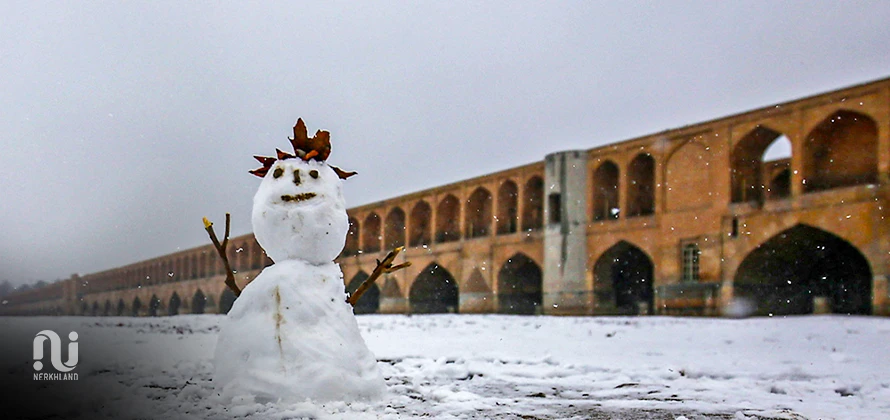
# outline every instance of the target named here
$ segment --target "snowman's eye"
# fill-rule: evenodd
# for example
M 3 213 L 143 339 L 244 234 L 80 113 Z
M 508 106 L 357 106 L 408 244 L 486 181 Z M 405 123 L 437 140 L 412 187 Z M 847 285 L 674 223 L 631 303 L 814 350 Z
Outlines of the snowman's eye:
M 318 171 L 316 170 L 311 170 L 309 173 L 309 174 L 313 179 L 317 179 L 319 175 Z
M 300 173 L 299 169 L 297 169 L 293 171 L 294 179 L 293 181 L 295 185 L 300 185 L 301 183 Z
M 281 177 L 283 174 L 283 169 L 279 167 L 275 169 L 273 173 L 273 177 L 276 179 Z

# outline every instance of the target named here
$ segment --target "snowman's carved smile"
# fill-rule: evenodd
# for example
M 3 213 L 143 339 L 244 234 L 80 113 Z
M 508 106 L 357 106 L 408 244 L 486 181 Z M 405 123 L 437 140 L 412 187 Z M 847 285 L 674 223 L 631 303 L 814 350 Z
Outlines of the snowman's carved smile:
M 281 195 L 282 202 L 292 203 L 296 203 L 308 200 L 314 198 L 317 194 L 312 192 L 303 193 L 290 195 Z

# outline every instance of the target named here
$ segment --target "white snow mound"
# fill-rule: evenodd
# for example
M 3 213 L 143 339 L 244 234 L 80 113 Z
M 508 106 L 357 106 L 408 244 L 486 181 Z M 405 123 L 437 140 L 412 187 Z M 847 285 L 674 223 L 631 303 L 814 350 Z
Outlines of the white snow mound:
M 214 386 L 224 399 L 251 394 L 259 401 L 295 401 L 372 400 L 380 398 L 386 391 L 385 383 L 374 358 L 361 336 L 351 307 L 346 301 L 341 272 L 337 264 L 313 265 L 301 260 L 285 260 L 268 267 L 244 289 L 222 324 L 214 358 Z

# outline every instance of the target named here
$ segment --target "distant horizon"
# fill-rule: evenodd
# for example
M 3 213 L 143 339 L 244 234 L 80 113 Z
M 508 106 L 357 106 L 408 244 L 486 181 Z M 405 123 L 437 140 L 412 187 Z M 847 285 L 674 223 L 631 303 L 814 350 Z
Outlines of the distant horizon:
M 232 236 L 249 233 L 251 199 L 258 183 L 246 171 L 256 168 L 252 155 L 267 155 L 285 146 L 296 118 L 303 118 L 310 132 L 324 128 L 333 134 L 331 164 L 360 173 L 343 185 L 349 208 L 538 161 L 551 152 L 591 148 L 887 77 L 890 57 L 883 53 L 890 38 L 890 3 L 866 0 L 834 3 L 752 1 L 741 4 L 700 2 L 677 5 L 642 0 L 622 3 L 572 3 L 506 2 L 379 5 L 293 4 L 270 2 L 206 4 L 156 3 L 142 4 L 11 4 L 0 18 L 0 77 L 3 149 L 0 160 L 8 175 L 0 187 L 6 205 L 0 208 L 0 229 L 6 238 L 0 245 L 0 278 L 18 284 L 69 277 L 73 273 L 91 273 L 202 245 L 207 238 L 197 221 L 233 213 Z
M 750 112 L 760 111 L 788 103 L 812 98 L 831 93 L 838 90 L 857 87 L 890 79 L 890 77 L 883 77 L 862 83 L 858 83 L 837 89 L 819 92 L 814 94 L 802 96 L 796 99 L 779 102 L 734 114 L 718 117 L 710 120 L 682 125 L 623 140 L 620 140 L 586 149 L 579 149 L 589 152 L 600 148 L 604 148 L 675 130 L 713 122 L 746 114 Z M 23 286 L 35 287 L 37 283 L 43 281 L 48 285 L 71 279 L 73 275 L 84 276 L 121 268 L 136 263 L 166 256 L 176 252 L 181 252 L 212 245 L 207 239 L 207 243 L 181 249 L 177 248 L 174 252 L 163 253 L 147 259 L 132 261 L 87 273 L 73 273 L 67 277 L 50 280 L 42 279 L 14 286 L 16 291 Z M 368 203 L 347 207 L 350 209 L 362 207 L 398 198 L 405 195 L 416 194 L 453 184 L 457 184 L 477 178 L 488 176 L 501 172 L 542 162 L 543 158 L 538 161 L 524 163 L 494 172 L 477 176 L 472 178 L 466 178 L 448 182 L 444 184 L 421 190 L 414 191 L 401 195 L 388 197 Z M 763 156 L 767 156 L 771 153 L 790 153 L 790 144 L 785 145 L 781 142 L 788 143 L 787 137 L 781 136 L 765 152 Z M 231 237 L 232 239 L 253 234 L 252 231 Z M 0 281 L 9 281 L 4 279 Z

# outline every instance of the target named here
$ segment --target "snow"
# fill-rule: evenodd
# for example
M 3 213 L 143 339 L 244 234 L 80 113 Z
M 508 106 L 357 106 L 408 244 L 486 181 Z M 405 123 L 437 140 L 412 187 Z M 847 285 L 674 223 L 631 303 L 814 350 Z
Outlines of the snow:
M 890 358 L 885 356 L 890 336 L 890 319 L 873 317 L 817 316 L 732 319 L 649 317 L 531 317 L 488 315 L 359 315 L 357 324 L 386 379 L 387 394 L 377 402 L 264 402 L 246 396 L 227 401 L 214 391 L 212 357 L 223 315 L 185 315 L 161 318 L 107 318 L 67 317 L 0 318 L 4 350 L 0 372 L 8 402 L 21 402 L 29 398 L 45 403 L 26 406 L 30 412 L 62 412 L 79 414 L 83 418 L 259 418 L 282 419 L 307 418 L 331 419 L 376 418 L 628 418 L 823 419 L 890 418 Z M 76 330 L 80 347 L 79 379 L 71 389 L 61 387 L 72 383 L 44 383 L 45 388 L 33 388 L 31 344 L 35 333 L 48 328 L 62 335 Z
M 221 395 L 228 399 L 250 395 L 259 401 L 274 401 L 279 399 L 299 401 L 309 398 L 315 401 L 378 399 L 384 392 L 385 384 L 374 358 L 364 343 L 350 305 L 346 301 L 341 272 L 336 264 L 315 265 L 299 260 L 285 260 L 266 268 L 242 293 L 223 322 L 214 357 L 214 385 Z
M 328 165 L 322 162 L 288 159 L 277 161 L 261 182 L 254 199 L 252 214 L 253 231 L 257 241 L 273 261 L 278 262 L 290 259 L 301 259 L 318 264 L 329 263 L 338 256 L 344 245 L 348 227 L 348 218 L 342 193 L 342 181 Z M 276 178 L 275 173 L 280 169 L 280 176 Z

